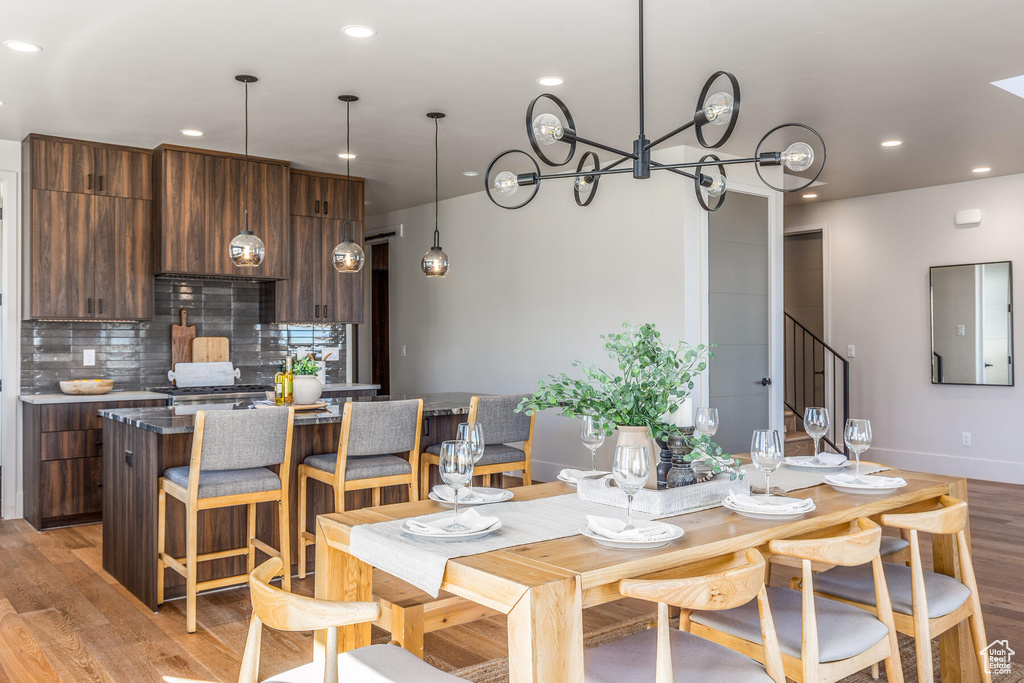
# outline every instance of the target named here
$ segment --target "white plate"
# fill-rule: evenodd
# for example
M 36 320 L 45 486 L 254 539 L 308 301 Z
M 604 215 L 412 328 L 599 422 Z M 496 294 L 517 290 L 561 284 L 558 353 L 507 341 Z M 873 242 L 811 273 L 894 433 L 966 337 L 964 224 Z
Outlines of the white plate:
M 667 524 L 675 530 L 672 536 L 658 539 L 654 541 L 630 541 L 614 540 L 600 535 L 590 530 L 589 525 L 585 524 L 579 528 L 581 534 L 593 540 L 600 545 L 611 548 L 620 549 L 649 549 L 658 548 L 668 544 L 670 541 L 678 539 L 684 535 L 684 529 L 675 525 Z
M 838 472 L 844 470 L 852 463 L 848 460 L 839 465 L 811 465 L 807 462 L 814 456 L 792 456 L 784 458 L 784 464 L 793 469 L 803 471 L 828 472 Z
M 797 512 L 777 512 L 757 511 L 750 509 L 731 505 L 728 500 L 723 501 L 723 507 L 724 507 L 742 516 L 753 519 L 764 520 L 790 520 L 799 518 L 812 511 L 816 508 L 812 500 L 812 505 L 809 509 Z M 785 501 L 798 500 L 794 498 L 774 496 L 771 500 Z
M 906 486 L 907 482 L 896 486 L 867 486 L 851 484 L 843 484 L 832 482 L 828 476 L 825 481 L 834 488 L 842 492 L 858 494 L 877 495 L 883 495 L 891 493 Z M 862 478 L 870 480 L 874 478 L 872 475 L 862 475 Z
M 422 533 L 409 528 L 405 522 L 401 527 L 404 532 L 422 539 L 445 541 L 457 541 L 480 538 L 487 535 L 501 528 L 502 524 L 500 520 L 492 526 L 482 530 L 473 532 L 449 532 L 444 535 L 430 534 Z
M 474 491 L 501 491 L 502 495 L 500 499 L 496 500 L 484 500 L 479 498 L 471 501 L 459 501 L 460 506 L 472 506 L 504 502 L 514 497 L 514 492 L 510 490 L 479 487 L 474 487 Z M 432 490 L 431 490 L 427 497 L 448 507 L 454 507 L 454 502 L 446 500 L 440 497 Z

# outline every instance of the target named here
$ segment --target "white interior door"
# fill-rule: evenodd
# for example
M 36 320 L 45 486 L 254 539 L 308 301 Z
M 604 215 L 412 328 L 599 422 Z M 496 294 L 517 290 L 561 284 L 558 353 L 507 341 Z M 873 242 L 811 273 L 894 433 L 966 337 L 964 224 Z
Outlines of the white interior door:
M 772 257 L 769 198 L 730 190 L 722 208 L 708 215 L 707 247 L 708 341 L 716 345 L 709 369 L 709 405 L 718 409 L 721 424 L 714 440 L 729 453 L 748 453 L 752 430 L 771 427 L 771 310 Z

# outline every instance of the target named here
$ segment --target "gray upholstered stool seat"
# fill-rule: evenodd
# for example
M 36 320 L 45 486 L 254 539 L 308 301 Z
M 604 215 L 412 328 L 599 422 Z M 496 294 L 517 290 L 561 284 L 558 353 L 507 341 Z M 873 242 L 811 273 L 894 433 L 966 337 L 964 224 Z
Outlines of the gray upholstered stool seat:
M 698 680 L 702 683 L 771 683 L 771 679 L 761 664 L 739 653 L 718 644 L 673 628 L 670 632 L 672 667 L 677 673 L 676 680 Z M 654 683 L 657 658 L 657 628 L 652 628 L 585 650 L 584 670 L 586 683 Z M 757 611 L 756 601 L 753 601 L 755 615 Z
M 255 467 L 246 469 L 232 470 L 206 470 L 200 472 L 198 494 L 199 498 L 209 498 L 241 494 L 257 493 L 281 489 L 282 484 L 278 475 L 266 467 Z M 189 465 L 166 469 L 163 476 L 176 484 L 187 489 L 190 469 Z
M 865 565 L 836 567 L 815 576 L 813 584 L 816 592 L 821 592 L 847 600 L 875 606 L 875 596 L 872 569 L 870 563 Z M 970 589 L 955 578 L 941 574 L 925 571 L 924 576 L 929 618 L 938 618 L 954 611 L 970 598 Z M 911 568 L 901 564 L 883 563 L 887 585 L 894 612 L 909 615 L 913 615 Z
M 524 450 L 503 444 L 485 445 L 484 454 L 479 462 L 475 463 L 475 466 L 482 466 L 524 461 L 526 456 Z M 427 447 L 426 452 L 436 455 L 440 455 L 440 444 L 434 444 Z
M 403 648 L 393 645 L 378 644 L 363 647 L 339 654 L 339 681 L 365 683 L 450 683 L 465 680 L 435 668 Z M 322 683 L 324 674 L 323 666 L 311 663 L 265 679 L 264 683 Z
M 888 628 L 872 614 L 858 608 L 826 598 L 815 597 L 815 607 L 819 640 L 820 662 L 825 663 L 847 659 L 863 652 L 888 636 Z M 767 587 L 768 598 L 782 654 L 801 658 L 802 620 L 801 592 L 781 587 Z M 691 621 L 755 643 L 762 643 L 761 628 L 756 600 L 734 609 L 719 611 L 693 611 Z M 818 585 L 817 574 L 813 585 Z
M 350 455 L 346 461 L 345 481 L 394 476 L 407 475 L 413 472 L 410 463 L 405 459 L 395 455 L 374 455 L 354 456 Z M 304 459 L 302 464 L 330 473 L 335 472 L 338 455 L 336 452 L 309 456 Z
M 900 537 L 886 535 L 882 535 L 881 537 L 879 554 L 883 557 L 896 553 L 909 547 L 910 542 Z

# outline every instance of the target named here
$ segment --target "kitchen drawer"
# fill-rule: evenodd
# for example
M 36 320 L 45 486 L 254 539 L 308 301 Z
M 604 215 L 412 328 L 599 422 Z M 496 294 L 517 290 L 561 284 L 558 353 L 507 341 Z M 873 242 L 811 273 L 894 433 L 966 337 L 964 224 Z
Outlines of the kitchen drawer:
M 166 405 L 164 401 L 160 400 L 134 401 L 113 401 L 82 403 L 49 404 L 39 405 L 39 431 L 43 433 L 82 430 L 102 430 L 104 420 L 96 413 L 102 409 L 136 408 Z
M 48 461 L 80 458 L 101 457 L 103 429 L 90 429 L 56 432 L 44 432 L 41 436 L 41 460 Z
M 102 509 L 102 457 L 97 457 L 81 458 L 49 461 L 41 463 L 42 518 L 44 527 L 48 519 L 73 517 L 100 513 Z

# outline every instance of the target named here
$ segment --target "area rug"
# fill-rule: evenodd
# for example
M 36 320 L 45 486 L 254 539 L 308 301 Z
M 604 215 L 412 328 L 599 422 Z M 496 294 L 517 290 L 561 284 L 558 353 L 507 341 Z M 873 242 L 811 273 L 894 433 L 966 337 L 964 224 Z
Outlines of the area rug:
M 587 633 L 584 640 L 584 647 L 589 648 L 624 637 L 645 629 L 656 621 L 656 613 L 650 613 L 624 622 Z M 451 672 L 455 675 L 477 683 L 506 683 L 509 679 L 507 656 L 497 659 L 465 667 Z M 903 665 L 905 680 L 909 682 L 918 680 L 916 673 L 916 653 L 913 639 L 907 636 L 899 635 L 900 652 Z M 1010 673 L 994 677 L 994 683 L 1024 683 L 1024 664 L 1012 663 Z M 871 678 L 870 670 L 867 669 L 843 680 L 843 683 L 877 683 Z M 940 683 L 938 643 L 933 641 L 932 650 L 936 683 Z M 887 678 L 882 664 L 879 682 L 886 682 Z M 646 683 L 641 680 L 634 683 Z

